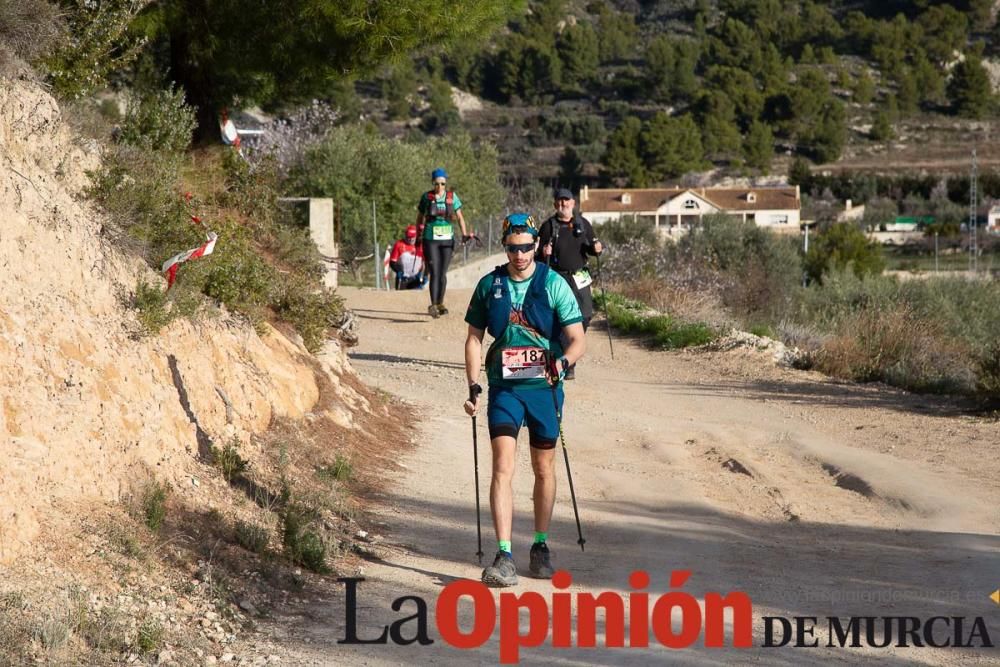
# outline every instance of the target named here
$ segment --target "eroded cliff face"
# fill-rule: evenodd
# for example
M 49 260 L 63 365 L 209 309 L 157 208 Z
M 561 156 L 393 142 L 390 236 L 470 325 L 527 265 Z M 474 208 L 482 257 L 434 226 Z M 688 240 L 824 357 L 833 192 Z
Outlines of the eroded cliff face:
M 265 430 L 275 416 L 299 417 L 314 407 L 319 397 L 318 372 L 337 394 L 333 417 L 340 426 L 352 427 L 355 412 L 369 409 L 366 399 L 339 381 L 351 369 L 334 341 L 316 362 L 299 343 L 270 327 L 263 336 L 225 312 L 196 322 L 177 321 L 155 338 L 135 338 L 137 324 L 125 301 L 140 275 L 157 281 L 149 267 L 113 248 L 101 234 L 101 216 L 80 196 L 87 183 L 86 171 L 99 165 L 98 149 L 78 139 L 65 124 L 53 99 L 32 84 L 0 80 L 0 347 L 0 563 L 9 561 L 30 543 L 56 503 L 62 513 L 76 501 L 116 500 L 139 480 L 153 475 L 182 488 L 209 442 L 248 441 L 251 435 Z

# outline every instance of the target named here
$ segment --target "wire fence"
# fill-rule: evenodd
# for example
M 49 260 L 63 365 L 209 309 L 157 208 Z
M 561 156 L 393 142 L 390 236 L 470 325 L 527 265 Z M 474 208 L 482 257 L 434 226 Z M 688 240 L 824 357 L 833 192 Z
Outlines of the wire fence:
M 345 286 L 368 287 L 379 289 L 391 289 L 393 281 L 385 279 L 384 262 L 396 241 L 403 238 L 408 225 L 414 224 L 414 220 L 400 221 L 396 224 L 379 220 L 377 209 L 367 212 L 372 221 L 366 230 L 359 225 L 343 225 L 344 215 L 358 215 L 357 211 L 346 212 L 335 204 L 334 234 L 339 251 L 340 270 L 339 283 Z M 466 220 L 467 227 L 474 238 L 463 245 L 457 223 L 456 228 L 455 248 L 450 268 L 459 267 L 479 260 L 497 252 L 500 247 L 499 234 L 503 217 L 492 216 L 482 220 Z

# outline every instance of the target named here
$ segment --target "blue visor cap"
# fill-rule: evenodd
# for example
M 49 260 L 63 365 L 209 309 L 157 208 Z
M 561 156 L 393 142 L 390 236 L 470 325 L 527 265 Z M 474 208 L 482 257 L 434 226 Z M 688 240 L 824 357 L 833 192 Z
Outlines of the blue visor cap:
M 533 218 L 530 214 L 522 213 L 512 213 L 505 218 L 502 224 L 501 237 L 501 241 L 505 240 L 509 235 L 521 233 L 528 233 L 535 237 L 539 235 Z

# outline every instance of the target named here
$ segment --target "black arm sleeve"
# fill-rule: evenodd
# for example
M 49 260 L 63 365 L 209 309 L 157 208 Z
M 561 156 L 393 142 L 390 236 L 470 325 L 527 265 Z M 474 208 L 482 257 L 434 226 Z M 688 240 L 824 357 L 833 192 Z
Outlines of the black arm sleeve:
M 551 219 L 548 219 L 543 222 L 539 228 L 539 232 L 538 239 L 539 239 L 538 248 L 536 252 L 536 261 L 543 263 L 546 263 L 546 259 L 541 248 L 550 242 L 552 234 L 552 224 Z

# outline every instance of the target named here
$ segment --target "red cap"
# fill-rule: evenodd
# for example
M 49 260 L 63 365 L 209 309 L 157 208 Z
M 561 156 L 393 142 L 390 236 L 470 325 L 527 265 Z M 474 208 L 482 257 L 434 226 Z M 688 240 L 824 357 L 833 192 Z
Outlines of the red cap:
M 415 225 L 409 225 L 404 232 L 407 237 L 413 236 L 413 237 L 417 236 L 417 229 Z

